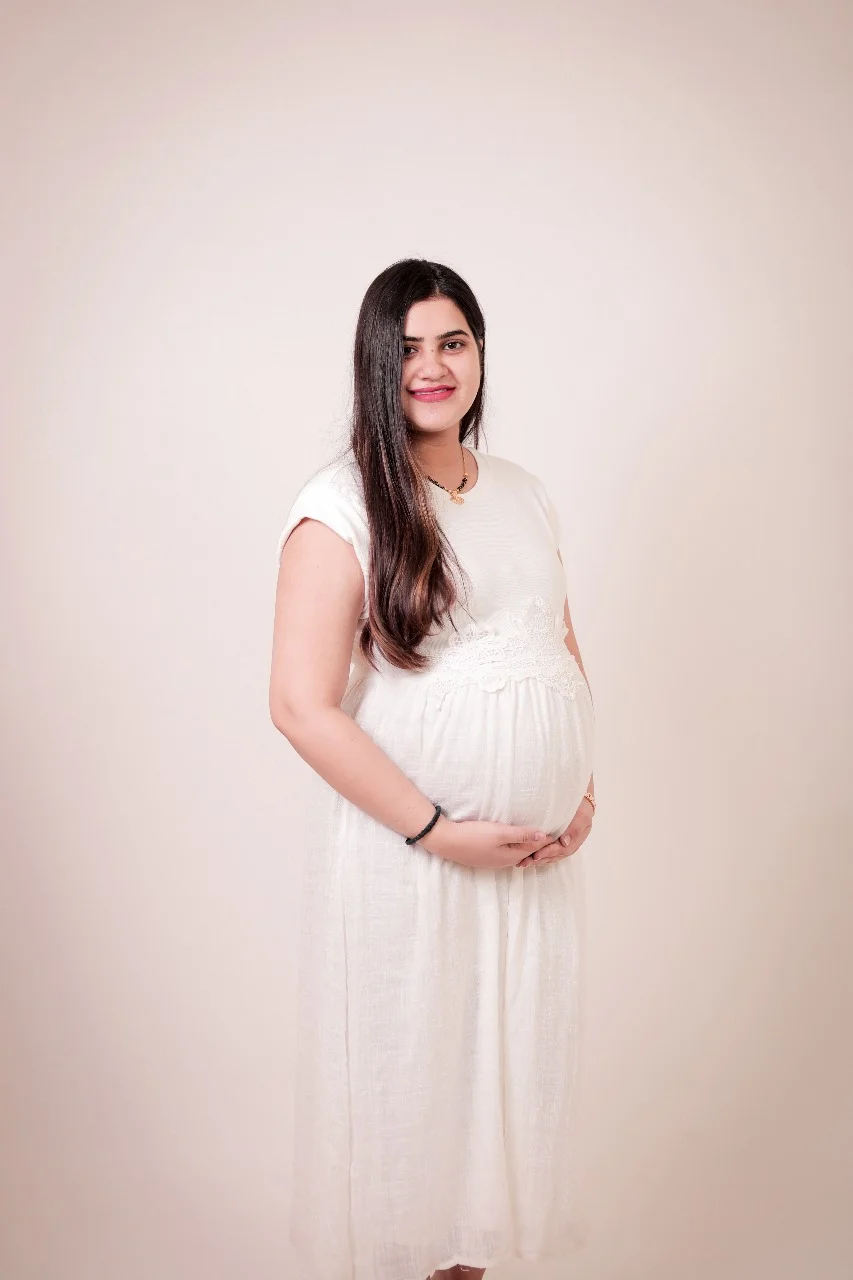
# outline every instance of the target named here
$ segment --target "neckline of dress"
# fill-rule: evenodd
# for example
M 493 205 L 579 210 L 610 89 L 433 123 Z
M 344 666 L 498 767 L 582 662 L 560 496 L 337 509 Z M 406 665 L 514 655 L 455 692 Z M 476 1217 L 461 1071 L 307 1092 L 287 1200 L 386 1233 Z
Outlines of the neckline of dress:
M 484 485 L 488 486 L 489 466 L 487 457 L 480 450 L 468 445 L 463 446 L 475 457 L 477 464 L 477 482 L 470 490 L 466 488 L 461 491 L 461 497 L 465 500 L 461 504 L 453 502 L 449 493 L 437 486 L 431 486 L 435 496 L 440 502 L 443 498 L 446 506 L 451 508 L 460 507 L 471 501 L 479 500 L 480 495 Z

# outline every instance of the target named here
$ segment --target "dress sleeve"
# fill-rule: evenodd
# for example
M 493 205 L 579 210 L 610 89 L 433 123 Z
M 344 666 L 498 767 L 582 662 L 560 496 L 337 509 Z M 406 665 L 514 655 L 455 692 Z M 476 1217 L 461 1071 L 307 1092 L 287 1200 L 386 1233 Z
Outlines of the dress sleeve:
M 537 475 L 530 473 L 533 481 L 535 490 L 540 503 L 546 514 L 553 536 L 555 546 L 559 551 L 560 545 L 561 533 L 559 517 L 557 510 L 544 483 Z
M 353 547 L 364 576 L 366 599 L 369 567 L 369 530 L 365 514 L 351 495 L 339 487 L 330 478 L 319 475 L 308 480 L 298 492 L 287 515 L 277 543 L 276 558 L 278 563 L 288 536 L 303 518 L 309 517 L 323 522 Z

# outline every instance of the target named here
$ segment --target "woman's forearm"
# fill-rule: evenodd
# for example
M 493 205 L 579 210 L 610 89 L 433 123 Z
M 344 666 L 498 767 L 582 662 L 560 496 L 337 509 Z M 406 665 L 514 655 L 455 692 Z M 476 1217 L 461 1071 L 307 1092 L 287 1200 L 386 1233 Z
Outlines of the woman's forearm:
M 301 757 L 340 794 L 377 821 L 404 836 L 417 834 L 430 820 L 441 797 L 434 800 L 425 796 L 418 788 L 353 719 L 338 707 L 325 707 L 292 715 L 275 723 Z
M 589 684 L 584 667 L 581 652 L 574 632 L 567 599 L 564 605 L 564 618 L 567 629 L 567 633 L 564 639 L 567 648 L 574 658 L 589 688 Z M 593 776 L 591 774 L 587 789 L 593 797 L 595 796 Z M 591 687 L 590 696 L 592 701 Z

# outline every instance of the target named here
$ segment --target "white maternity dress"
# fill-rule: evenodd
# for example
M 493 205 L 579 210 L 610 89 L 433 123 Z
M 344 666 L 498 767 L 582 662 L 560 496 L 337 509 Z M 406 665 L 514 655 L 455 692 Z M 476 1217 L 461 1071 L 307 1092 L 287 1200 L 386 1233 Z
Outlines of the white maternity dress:
M 312 774 L 315 790 L 304 848 L 298 1009 L 293 1194 L 289 1232 L 300 1259 L 299 1280 L 420 1280 L 457 1262 L 483 1267 L 514 1258 L 537 1260 L 567 1253 L 581 1234 L 572 1176 L 583 918 L 582 851 L 549 865 L 478 871 L 431 854 L 373 819 Z M 557 513 L 541 479 L 512 461 L 473 449 L 479 476 L 459 506 L 441 488 L 427 484 L 440 522 L 469 580 L 452 614 L 456 622 L 422 644 L 433 660 L 424 673 L 403 672 L 380 658 L 378 673 L 354 650 L 343 708 L 448 818 L 500 820 L 559 834 L 576 813 L 592 773 L 594 717 L 590 691 L 564 640 L 565 574 L 558 555 Z M 352 544 L 368 581 L 368 528 L 357 469 L 350 452 L 308 479 L 293 501 L 277 549 L 304 516 L 322 521 Z

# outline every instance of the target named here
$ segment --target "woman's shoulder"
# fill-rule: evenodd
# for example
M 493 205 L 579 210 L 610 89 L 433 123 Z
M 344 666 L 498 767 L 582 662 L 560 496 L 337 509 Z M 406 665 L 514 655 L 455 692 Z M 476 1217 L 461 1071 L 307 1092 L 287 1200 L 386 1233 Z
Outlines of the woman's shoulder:
M 478 457 L 482 457 L 495 479 L 501 482 L 510 484 L 516 487 L 520 484 L 537 489 L 541 486 L 542 482 L 537 474 L 513 459 L 500 455 L 474 450 Z
M 522 506 L 532 506 L 545 517 L 552 532 L 555 541 L 559 546 L 560 536 L 560 521 L 556 506 L 551 496 L 549 488 L 538 473 L 513 460 L 497 455 L 489 454 L 485 456 L 492 475 L 499 487 L 505 489 L 501 496 L 506 502 L 506 510 L 511 509 L 513 500 L 520 501 Z
M 324 464 L 303 481 L 296 494 L 297 499 L 306 497 L 319 498 L 328 497 L 333 500 L 351 505 L 359 514 L 364 512 L 364 504 L 360 473 L 351 451 Z
M 284 545 L 291 531 L 306 517 L 323 522 L 352 544 L 366 576 L 369 554 L 369 531 L 366 513 L 361 497 L 358 469 L 353 458 L 339 457 L 322 466 L 302 482 L 293 498 L 278 539 L 277 558 L 280 558 Z

